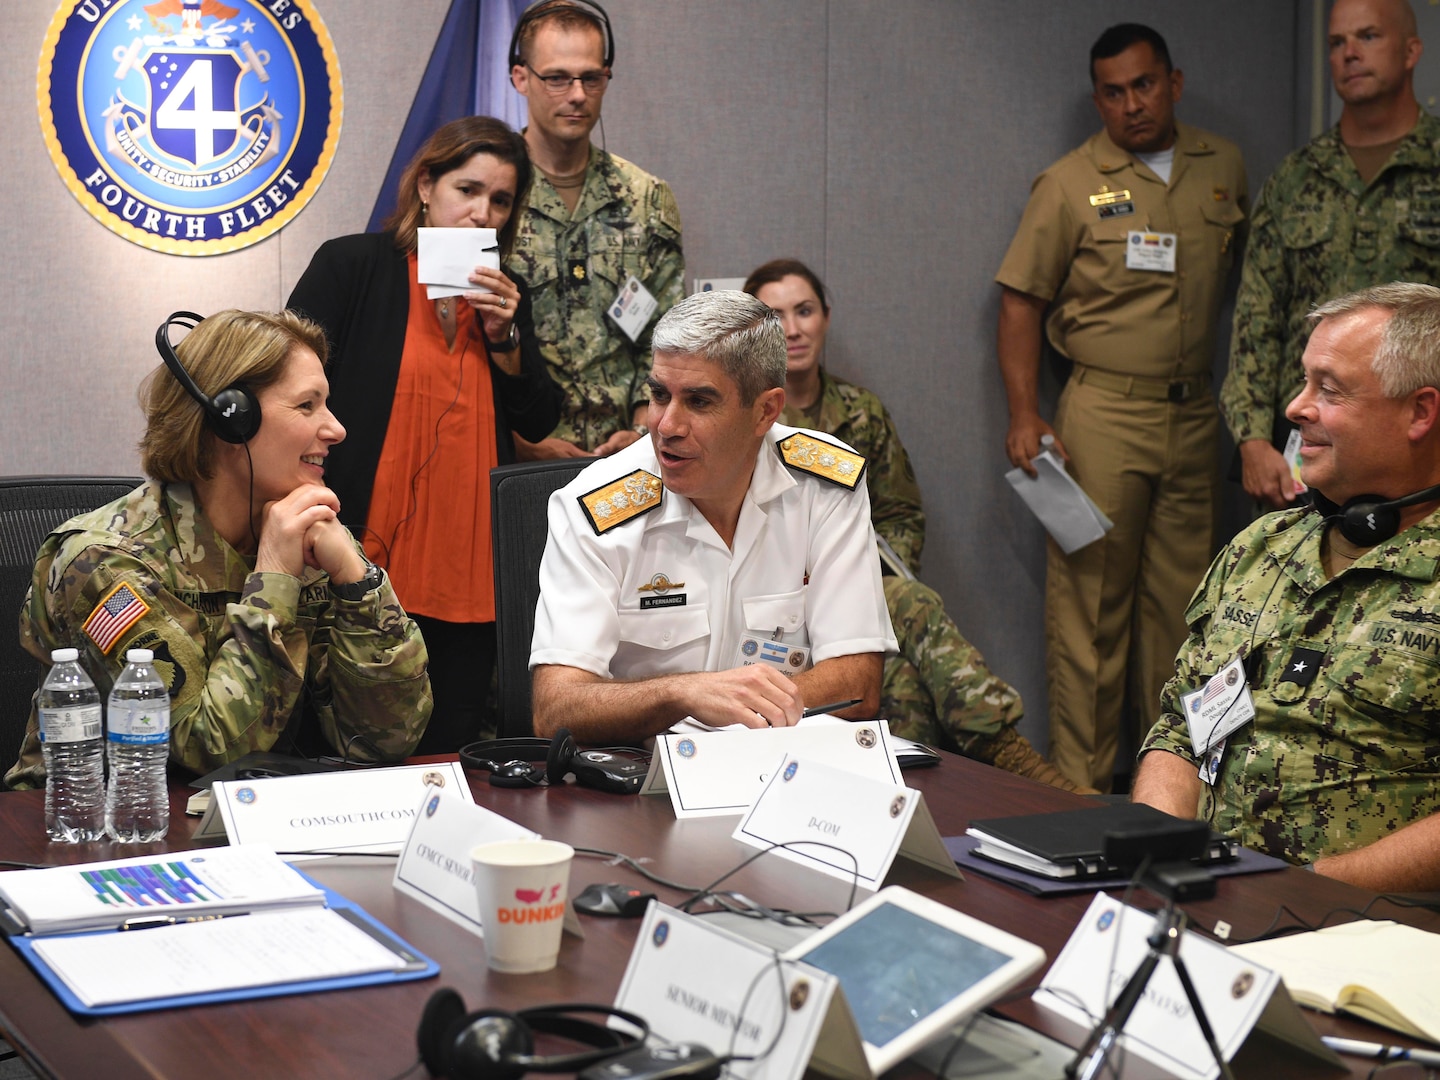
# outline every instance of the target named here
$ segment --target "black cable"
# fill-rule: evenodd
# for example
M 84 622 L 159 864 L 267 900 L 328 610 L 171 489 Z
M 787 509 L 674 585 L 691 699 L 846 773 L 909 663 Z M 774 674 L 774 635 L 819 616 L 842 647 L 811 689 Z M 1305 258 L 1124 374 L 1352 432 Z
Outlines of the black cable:
M 1421 908 L 1434 911 L 1436 902 L 1413 899 L 1402 894 L 1383 893 L 1374 895 L 1361 910 L 1345 906 L 1329 909 L 1313 924 L 1307 921 L 1285 904 L 1280 905 L 1271 921 L 1259 934 L 1244 939 L 1229 939 L 1228 944 L 1246 944 L 1302 932 L 1311 932 L 1324 928 L 1332 917 L 1341 914 L 1352 914 L 1358 919 L 1367 919 L 1372 906 L 1382 901 L 1403 908 Z M 1276 928 L 1283 914 L 1288 914 L 1294 919 L 1296 925 Z
M 783 1035 L 788 1017 L 789 993 L 785 985 L 783 959 L 777 952 L 771 963 L 760 970 L 751 981 L 738 1009 L 735 1023 L 732 1027 L 729 1045 L 721 1063 L 728 1065 L 733 1062 L 756 1062 L 768 1058 L 778 1046 Z M 769 1045 L 761 1053 L 750 1055 L 735 1055 L 734 1050 L 740 1027 L 753 992 L 763 977 L 771 970 L 775 971 L 780 991 L 780 1013 L 778 1025 Z
M 425 1063 L 422 1057 L 417 1057 L 416 1061 L 410 1065 L 403 1071 L 388 1079 L 390 1080 L 402 1080 L 412 1074 Z
M 748 857 L 705 887 L 677 906 L 681 911 L 687 910 L 687 905 L 697 902 L 711 895 L 717 886 L 759 858 L 779 848 L 789 849 L 801 846 L 814 846 L 836 851 L 848 857 L 853 865 L 851 889 L 846 905 L 846 911 L 853 907 L 858 885 L 859 868 L 857 858 L 848 850 L 825 842 L 809 840 L 776 842 Z
M 254 502 L 254 468 L 248 444 L 250 440 L 246 439 L 242 444 L 246 453 L 249 472 L 249 488 L 247 502 L 248 512 L 247 516 L 250 533 L 255 544 L 257 556 L 260 542 L 260 538 L 255 529 L 254 518 L 255 513 Z
M 666 879 L 648 869 L 638 860 L 622 853 L 603 849 L 575 846 L 574 851 L 578 854 L 590 855 L 607 858 L 624 865 L 648 880 L 662 886 L 686 893 L 698 892 L 695 887 Z

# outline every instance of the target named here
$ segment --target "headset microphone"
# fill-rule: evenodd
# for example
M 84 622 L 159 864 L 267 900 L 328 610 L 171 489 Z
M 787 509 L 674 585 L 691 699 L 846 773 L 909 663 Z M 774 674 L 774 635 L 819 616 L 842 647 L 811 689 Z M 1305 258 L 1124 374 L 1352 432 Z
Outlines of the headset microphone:
M 1361 495 L 1350 499 L 1342 506 L 1334 503 L 1317 490 L 1311 489 L 1311 505 L 1325 520 L 1338 522 L 1342 536 L 1352 544 L 1367 547 L 1376 545 L 1392 538 L 1400 529 L 1400 509 L 1433 500 L 1440 500 L 1440 483 L 1396 499 L 1386 499 L 1377 495 Z
M 238 444 L 248 442 L 259 430 L 261 419 L 259 402 L 246 386 L 239 383 L 226 387 L 212 398 L 202 391 L 181 362 L 169 338 L 170 327 L 176 324 L 193 330 L 205 317 L 193 312 L 177 311 L 170 315 L 157 329 L 155 337 L 156 346 L 163 362 L 188 394 L 203 407 L 207 425 L 216 436 L 225 442 Z

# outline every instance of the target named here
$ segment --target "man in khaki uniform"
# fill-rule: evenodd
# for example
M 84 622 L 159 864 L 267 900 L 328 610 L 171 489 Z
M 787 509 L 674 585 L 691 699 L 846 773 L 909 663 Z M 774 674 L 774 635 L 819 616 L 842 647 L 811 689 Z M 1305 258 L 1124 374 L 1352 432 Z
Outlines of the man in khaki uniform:
M 1159 698 L 1185 634 L 1184 607 L 1205 571 L 1215 542 L 1218 418 L 1211 385 L 1215 322 L 1243 228 L 1248 195 L 1241 155 L 1232 143 L 1174 120 L 1184 81 L 1158 32 L 1134 23 L 1106 30 L 1091 49 L 1092 96 L 1106 128 L 1040 175 L 996 280 L 1003 286 L 997 348 L 1011 413 L 1006 448 L 1012 463 L 1029 471 L 1047 433 L 1078 483 L 1116 524 L 1104 538 L 1068 556 L 1049 544 L 1046 629 L 1052 760 L 1072 782 L 1109 790 L 1122 716 L 1138 737 L 1157 719 Z M 1037 389 L 1043 327 L 1053 347 L 1075 363 L 1052 426 L 1038 415 Z

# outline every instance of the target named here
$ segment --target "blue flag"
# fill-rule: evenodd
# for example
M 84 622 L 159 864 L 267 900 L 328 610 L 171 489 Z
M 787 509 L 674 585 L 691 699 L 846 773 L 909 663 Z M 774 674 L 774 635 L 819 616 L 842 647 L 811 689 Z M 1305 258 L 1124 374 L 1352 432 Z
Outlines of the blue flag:
M 524 100 L 509 83 L 508 48 L 517 20 L 532 0 L 452 0 L 390 163 L 367 226 L 367 231 L 380 231 L 384 221 L 394 210 L 397 185 L 403 170 L 429 136 L 444 124 L 468 115 L 490 115 L 503 120 L 518 131 L 528 119 Z

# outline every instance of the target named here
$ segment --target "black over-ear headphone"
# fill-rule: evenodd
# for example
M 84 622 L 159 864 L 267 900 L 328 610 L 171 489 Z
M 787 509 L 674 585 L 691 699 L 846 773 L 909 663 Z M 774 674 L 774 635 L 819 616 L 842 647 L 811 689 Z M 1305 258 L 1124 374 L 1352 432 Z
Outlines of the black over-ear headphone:
M 1390 539 L 1399 531 L 1400 509 L 1425 502 L 1440 499 L 1440 485 L 1434 485 L 1402 497 L 1388 500 L 1376 495 L 1361 495 L 1350 499 L 1342 507 L 1327 498 L 1317 490 L 1311 488 L 1311 505 L 1328 521 L 1337 521 L 1342 535 L 1351 543 L 1362 546 L 1372 546 Z
M 536 787 L 561 784 L 566 775 L 573 772 L 579 785 L 619 794 L 637 794 L 649 773 L 646 762 L 598 749 L 579 751 L 569 729 L 559 728 L 552 740 L 531 737 L 484 740 L 468 744 L 460 749 L 459 756 L 464 768 L 487 771 L 490 785 L 512 788 Z M 542 761 L 543 768 L 534 766 Z
M 211 398 L 201 390 L 181 363 L 169 338 L 169 329 L 173 324 L 193 329 L 205 318 L 190 311 L 176 311 L 157 328 L 155 339 L 157 349 L 164 363 L 188 394 L 203 407 L 208 427 L 223 441 L 236 444 L 248 442 L 259 430 L 261 419 L 259 402 L 245 385 L 238 383 L 227 387 Z
M 510 45 L 508 61 L 510 69 L 525 64 L 519 52 L 520 40 L 526 26 L 546 15 L 559 10 L 571 10 L 590 20 L 601 31 L 603 43 L 603 68 L 613 67 L 614 53 L 614 43 L 610 21 L 602 6 L 592 0 L 541 0 L 522 14 L 516 25 Z
M 553 739 L 525 737 L 484 740 L 467 744 L 460 749 L 459 756 L 463 767 L 487 772 L 489 783 L 496 787 L 519 788 L 562 783 L 566 774 L 570 772 L 577 753 L 577 746 L 569 730 L 561 727 Z M 533 767 L 533 763 L 543 763 L 543 768 Z
M 545 1006 L 517 1011 L 483 1010 L 467 1013 L 462 997 L 454 989 L 442 988 L 431 995 L 424 1009 L 417 1033 L 419 1052 L 430 1074 L 450 1080 L 511 1080 L 530 1072 L 574 1072 L 643 1044 L 649 1033 L 648 1023 L 636 1014 L 600 1005 L 582 1004 Z M 534 1033 L 554 1035 L 592 1048 L 581 1052 L 545 1057 L 534 1055 Z M 635 1035 L 578 1017 L 577 1012 L 617 1018 L 634 1028 Z

